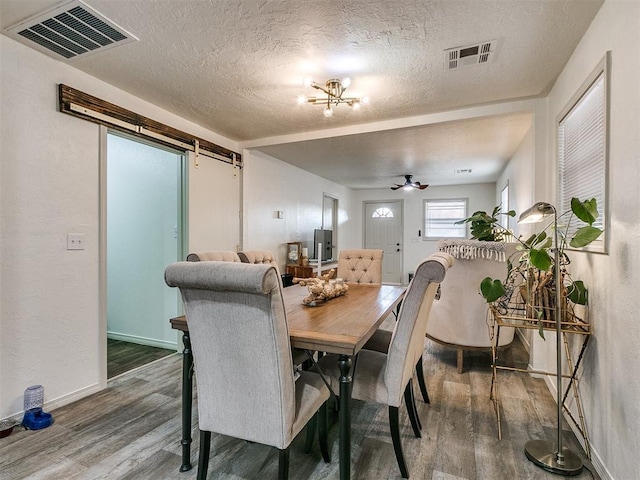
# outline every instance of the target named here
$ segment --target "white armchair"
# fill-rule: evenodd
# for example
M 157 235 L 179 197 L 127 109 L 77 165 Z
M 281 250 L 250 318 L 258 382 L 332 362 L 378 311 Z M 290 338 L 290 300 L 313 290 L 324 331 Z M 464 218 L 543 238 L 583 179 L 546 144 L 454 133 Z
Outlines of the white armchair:
M 427 337 L 441 344 L 457 349 L 457 371 L 463 373 L 463 350 L 490 350 L 492 345 L 489 323 L 488 305 L 480 293 L 479 285 L 485 276 L 505 280 L 507 273 L 506 260 L 511 257 L 512 262 L 518 261 L 511 256 L 516 252 L 516 243 L 490 242 L 471 240 L 441 240 L 438 244 L 438 249 L 449 253 L 456 258 L 456 263 L 448 270 L 446 279 L 442 282 L 440 299 L 434 302 L 427 330 Z M 500 334 L 500 341 L 498 347 L 506 347 L 513 341 L 515 328 L 502 328 Z

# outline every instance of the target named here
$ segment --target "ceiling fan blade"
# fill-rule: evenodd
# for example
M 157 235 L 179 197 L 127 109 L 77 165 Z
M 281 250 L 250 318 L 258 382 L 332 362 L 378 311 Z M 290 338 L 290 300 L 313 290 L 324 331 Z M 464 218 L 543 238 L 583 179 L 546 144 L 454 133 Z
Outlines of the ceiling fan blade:
M 422 185 L 418 184 L 419 185 L 415 188 L 417 188 L 421 190 L 427 189 L 426 188 L 430 185 Z
M 402 188 L 402 186 L 400 185 L 395 184 L 397 185 L 393 187 L 390 187 L 391 190 L 396 190 L 400 188 Z

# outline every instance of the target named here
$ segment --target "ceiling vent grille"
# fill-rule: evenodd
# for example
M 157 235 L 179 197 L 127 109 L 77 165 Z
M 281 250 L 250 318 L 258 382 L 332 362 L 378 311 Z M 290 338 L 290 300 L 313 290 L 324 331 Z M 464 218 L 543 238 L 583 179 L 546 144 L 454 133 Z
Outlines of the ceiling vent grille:
M 36 15 L 4 31 L 9 36 L 22 43 L 38 50 L 55 58 L 74 59 L 83 57 L 134 41 L 138 39 L 87 5 L 78 0 L 74 0 L 47 12 Z
M 445 70 L 454 70 L 460 68 L 476 65 L 484 64 L 490 62 L 495 54 L 496 40 L 473 45 L 448 49 L 444 51 Z

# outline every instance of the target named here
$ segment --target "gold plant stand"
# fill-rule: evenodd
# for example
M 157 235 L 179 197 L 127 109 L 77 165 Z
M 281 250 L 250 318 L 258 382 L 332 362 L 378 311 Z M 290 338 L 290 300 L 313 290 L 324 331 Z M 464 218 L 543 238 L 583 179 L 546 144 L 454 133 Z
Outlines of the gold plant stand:
M 567 321 L 561 321 L 561 327 L 566 361 L 570 374 L 562 374 L 562 378 L 569 378 L 568 383 L 563 393 L 562 404 L 564 410 L 582 436 L 586 455 L 591 461 L 591 455 L 589 438 L 580 397 L 578 372 L 591 336 L 590 324 L 573 315 L 567 315 Z M 527 310 L 524 304 L 518 304 L 508 309 L 508 313 L 502 314 L 495 307 L 491 306 L 491 313 L 493 320 L 491 325 L 495 341 L 492 344 L 492 377 L 490 397 L 493 402 L 496 415 L 499 439 L 502 439 L 500 412 L 500 402 L 498 390 L 498 371 L 503 370 L 544 375 L 556 376 L 556 372 L 552 372 L 540 370 L 532 370 L 501 365 L 498 364 L 498 348 L 500 331 L 501 327 L 511 327 L 540 330 L 556 332 L 557 326 L 555 320 L 539 320 L 535 318 L 528 318 L 526 314 Z M 582 340 L 577 358 L 574 364 L 569 343 L 569 335 L 579 335 Z M 570 391 L 572 391 L 579 419 L 577 420 L 566 404 Z

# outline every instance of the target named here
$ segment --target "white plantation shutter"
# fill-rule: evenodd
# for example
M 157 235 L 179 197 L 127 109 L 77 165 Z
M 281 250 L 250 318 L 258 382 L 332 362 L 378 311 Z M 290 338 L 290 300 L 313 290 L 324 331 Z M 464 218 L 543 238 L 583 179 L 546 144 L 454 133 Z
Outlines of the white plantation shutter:
M 570 104 L 568 111 L 560 119 L 558 126 L 558 165 L 559 171 L 558 212 L 563 213 L 570 210 L 571 197 L 576 197 L 582 200 L 596 198 L 599 214 L 594 226 L 605 229 L 606 221 L 607 202 L 606 193 L 607 163 L 607 83 L 604 60 L 583 88 L 578 94 L 578 99 Z M 605 252 L 605 232 L 600 238 L 587 247 L 588 250 Z M 570 238 L 584 223 L 574 218 L 566 236 Z M 561 224 L 570 217 L 566 216 L 560 219 Z

